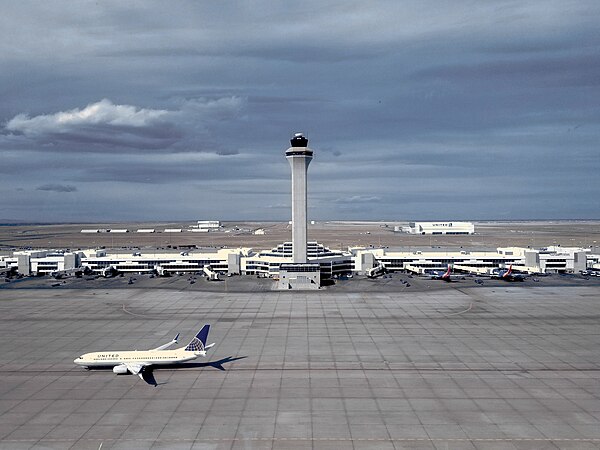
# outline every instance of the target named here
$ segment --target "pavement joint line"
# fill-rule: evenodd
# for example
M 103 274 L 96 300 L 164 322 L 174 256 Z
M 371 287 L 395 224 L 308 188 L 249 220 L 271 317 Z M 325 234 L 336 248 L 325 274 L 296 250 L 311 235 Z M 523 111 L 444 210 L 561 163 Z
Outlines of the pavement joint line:
M 122 310 L 127 314 L 137 317 L 147 319 L 159 319 L 159 318 L 151 316 L 146 315 L 142 315 L 131 312 L 127 309 L 125 304 L 122 304 Z
M 285 441 L 299 442 L 310 441 L 337 441 L 358 442 L 377 441 L 388 442 L 392 441 L 397 442 L 422 441 L 433 442 L 546 442 L 600 442 L 600 438 L 529 438 L 525 437 L 521 438 L 340 438 L 331 437 L 323 438 L 303 438 L 287 437 L 275 438 L 258 437 L 254 438 L 185 438 L 163 439 L 159 438 L 155 439 L 145 438 L 97 438 L 75 439 L 64 438 L 40 439 L 0 439 L 0 443 L 8 443 L 53 442 L 65 442 L 75 440 L 85 442 L 193 442 L 228 442 Z
M 449 314 L 444 315 L 446 316 L 450 316 L 459 315 L 470 311 L 473 307 L 473 302 L 471 302 L 468 308 L 462 311 L 457 312 Z

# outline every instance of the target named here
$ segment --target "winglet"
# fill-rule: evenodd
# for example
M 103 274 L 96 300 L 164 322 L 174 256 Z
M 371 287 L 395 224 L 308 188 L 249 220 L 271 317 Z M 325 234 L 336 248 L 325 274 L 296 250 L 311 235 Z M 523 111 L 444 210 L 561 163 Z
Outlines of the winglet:
M 177 343 L 180 335 L 179 332 L 174 338 L 173 340 L 169 342 L 151 350 L 152 351 L 157 351 L 164 350 L 171 346 L 172 345 Z

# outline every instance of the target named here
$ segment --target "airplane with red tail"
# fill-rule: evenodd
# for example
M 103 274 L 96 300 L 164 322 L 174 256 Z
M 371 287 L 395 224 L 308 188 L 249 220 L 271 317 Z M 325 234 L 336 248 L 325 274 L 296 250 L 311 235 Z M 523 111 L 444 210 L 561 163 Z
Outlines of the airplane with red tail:
M 456 281 L 459 277 L 451 273 L 451 265 L 449 264 L 446 271 L 445 272 L 441 271 L 433 271 L 429 272 L 430 278 L 430 279 L 435 280 L 441 280 L 447 282 L 449 282 Z
M 502 270 L 497 273 L 498 274 L 494 276 L 491 278 L 495 278 L 503 280 L 503 281 L 512 282 L 518 281 L 521 282 L 525 280 L 525 276 L 524 276 L 520 274 L 513 273 L 512 268 L 512 263 L 507 270 Z

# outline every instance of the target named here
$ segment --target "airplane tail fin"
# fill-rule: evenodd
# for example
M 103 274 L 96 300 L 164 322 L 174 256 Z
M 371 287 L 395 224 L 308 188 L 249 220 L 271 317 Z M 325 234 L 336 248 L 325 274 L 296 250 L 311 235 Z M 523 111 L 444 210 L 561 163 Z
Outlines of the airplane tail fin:
M 451 272 L 451 266 L 452 265 L 448 264 L 447 270 L 444 275 L 446 277 L 450 276 Z
M 511 275 L 512 273 L 512 263 L 509 267 L 508 272 L 507 271 L 506 275 Z
M 209 333 L 210 325 L 206 324 L 196 335 L 185 348 L 185 351 L 192 351 L 196 352 L 200 351 L 204 351 L 213 345 L 208 346 L 206 345 L 207 339 Z

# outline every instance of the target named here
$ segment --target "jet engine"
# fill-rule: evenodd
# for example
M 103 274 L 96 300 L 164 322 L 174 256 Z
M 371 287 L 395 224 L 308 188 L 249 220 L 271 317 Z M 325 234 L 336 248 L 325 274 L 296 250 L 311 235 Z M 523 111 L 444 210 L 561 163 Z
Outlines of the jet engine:
M 127 366 L 123 364 L 112 367 L 115 374 L 127 374 L 128 372 Z

